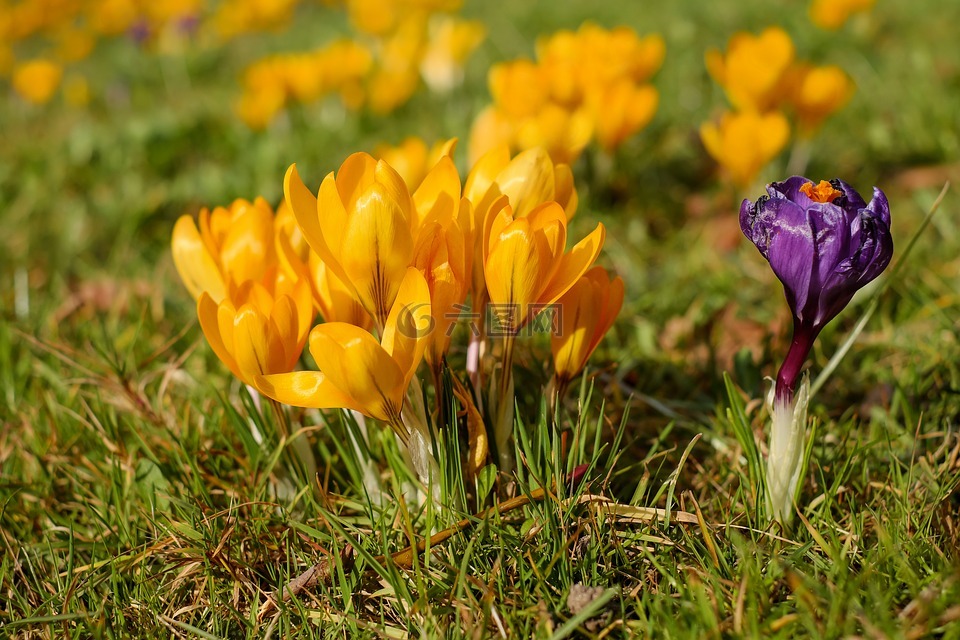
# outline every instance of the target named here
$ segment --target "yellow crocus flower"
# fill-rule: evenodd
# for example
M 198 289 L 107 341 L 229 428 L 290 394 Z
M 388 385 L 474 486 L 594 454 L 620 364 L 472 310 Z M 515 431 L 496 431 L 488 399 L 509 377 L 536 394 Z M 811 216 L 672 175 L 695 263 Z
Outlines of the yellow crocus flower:
M 502 146 L 510 147 L 513 143 L 516 131 L 516 123 L 493 104 L 482 110 L 475 118 L 471 126 L 468 143 L 468 160 L 471 165 L 475 164 L 485 155 L 492 150 Z
M 406 444 L 410 432 L 401 420 L 405 394 L 426 348 L 430 323 L 430 296 L 426 281 L 420 272 L 411 266 L 406 272 L 379 342 L 368 332 L 349 324 L 336 322 L 317 325 L 310 333 L 309 348 L 320 370 L 266 375 L 257 378 L 259 389 L 268 396 L 286 404 L 314 408 L 349 408 L 389 424 Z
M 250 280 L 260 282 L 276 265 L 273 224 L 274 216 L 271 206 L 263 199 L 259 197 L 252 203 L 244 199 L 237 199 L 228 207 L 215 207 L 212 212 L 204 207 L 199 214 L 199 228 L 190 215 L 184 215 L 179 218 L 173 230 L 172 251 L 175 265 L 186 287 L 194 298 L 198 300 L 202 292 L 208 292 L 215 303 L 225 299 L 229 286 Z
M 784 115 L 777 110 L 763 115 L 752 111 L 723 113 L 718 123 L 708 122 L 701 125 L 700 132 L 701 138 L 707 151 L 727 172 L 735 184 L 745 187 L 751 183 L 759 171 L 783 149 L 789 138 L 789 125 Z
M 533 62 L 525 58 L 493 65 L 488 72 L 488 82 L 491 95 L 497 107 L 511 119 L 519 119 L 536 115 L 547 103 L 549 98 L 549 79 L 541 68 Z
M 387 35 L 396 28 L 401 12 L 401 6 L 393 0 L 345 0 L 346 7 L 349 19 L 354 28 L 361 33 L 382 37 Z
M 546 105 L 533 116 L 524 119 L 519 123 L 516 133 L 515 146 L 521 149 L 529 149 L 537 147 L 544 147 L 555 162 L 570 164 L 576 160 L 590 141 L 594 133 L 593 119 L 585 105 L 572 111 L 551 103 Z
M 625 140 L 645 127 L 652 119 L 657 109 L 659 95 L 656 89 L 649 85 L 637 85 L 627 80 L 622 80 L 589 95 L 587 99 L 594 121 L 593 127 L 597 140 L 608 153 L 616 148 Z
M 471 170 L 464 184 L 464 194 L 474 205 L 478 219 L 484 219 L 492 204 L 502 196 L 506 196 L 517 217 L 523 217 L 545 202 L 556 201 L 563 209 L 568 221 L 577 210 L 578 197 L 569 165 L 554 162 L 544 148 L 535 148 L 522 152 L 511 158 L 509 148 L 502 144 L 481 157 Z
M 791 94 L 791 101 L 795 110 L 802 132 L 807 135 L 811 134 L 821 125 L 824 120 L 844 106 L 853 94 L 853 84 L 849 77 L 841 68 L 833 65 L 818 67 L 802 65 L 795 70 L 793 90 Z
M 793 42 L 785 31 L 777 26 L 765 29 L 758 37 L 746 32 L 736 33 L 730 40 L 725 54 L 715 50 L 708 51 L 705 57 L 707 69 L 713 77 L 724 89 L 731 103 L 738 109 L 763 112 L 778 107 L 786 97 L 784 89 L 795 54 Z
M 198 315 L 203 332 L 215 354 L 241 381 L 264 392 L 258 382 L 259 376 L 291 371 L 301 356 L 314 315 L 309 284 L 304 280 L 294 282 L 281 276 L 274 280 L 272 290 L 258 282 L 247 281 L 236 287 L 232 287 L 227 297 L 218 302 L 206 291 L 201 293 L 197 306 Z
M 870 11 L 876 0 L 813 0 L 809 9 L 810 18 L 818 27 L 828 30 L 838 30 L 853 14 Z
M 63 73 L 62 67 L 57 63 L 44 59 L 33 59 L 20 64 L 14 68 L 12 76 L 12 85 L 17 94 L 27 101 L 37 105 L 47 103 L 53 96 L 60 83 Z
M 345 160 L 336 175 L 332 172 L 323 179 L 317 197 L 304 185 L 293 164 L 288 170 L 284 182 L 285 196 L 308 243 L 332 272 L 350 287 L 363 306 L 382 326 L 395 299 L 402 279 L 411 261 L 414 242 L 415 209 L 409 191 L 399 174 L 383 161 L 377 161 L 366 153 L 355 153 Z
M 567 221 L 563 208 L 555 202 L 547 202 L 535 208 L 524 217 L 515 216 L 512 207 L 506 204 L 498 211 L 493 211 L 488 216 L 483 237 L 483 267 L 488 295 L 504 335 L 513 335 L 537 312 L 552 304 L 570 288 L 592 264 L 601 250 L 605 237 L 605 228 L 601 223 L 586 237 L 565 253 Z
M 456 148 L 457 138 L 439 141 L 429 148 L 422 138 L 415 136 L 409 136 L 396 146 L 382 144 L 375 148 L 373 155 L 378 159 L 382 159 L 399 173 L 410 190 L 414 191 L 418 188 L 430 169 L 434 167 L 443 156 L 452 156 Z
M 597 266 L 588 271 L 557 301 L 556 310 L 559 315 L 556 331 L 551 335 L 551 349 L 553 354 L 558 393 L 562 396 L 566 387 L 581 371 L 589 358 L 613 323 L 622 306 L 624 295 L 624 283 L 620 277 L 609 278 L 604 268 Z
M 503 197 L 511 207 L 515 217 L 523 217 L 545 202 L 556 202 L 563 208 L 566 219 L 570 219 L 576 211 L 578 203 L 578 195 L 574 184 L 572 171 L 567 164 L 555 164 L 543 148 L 535 148 L 520 153 L 511 159 L 509 148 L 504 144 L 489 151 L 474 165 L 464 185 L 464 195 L 473 205 L 473 229 L 482 231 L 492 208 L 499 211 Z M 467 246 L 473 247 L 473 263 L 482 264 L 483 241 L 482 234 L 470 231 L 465 226 Z M 485 291 L 483 268 L 472 270 L 472 287 L 475 303 L 479 306 Z
M 437 16 L 429 22 L 429 37 L 419 65 L 421 75 L 430 89 L 436 92 L 447 93 L 463 82 L 463 68 L 467 59 L 486 36 L 486 30 L 482 22 L 465 20 L 446 16 Z
M 336 175 L 331 172 L 322 181 L 317 198 L 303 183 L 293 164 L 287 172 L 284 183 L 286 198 L 308 243 L 332 272 L 352 289 L 355 297 L 382 328 L 393 304 L 407 268 L 411 264 L 415 242 L 422 220 L 455 215 L 460 198 L 459 177 L 448 156 L 441 159 L 412 196 L 400 175 L 384 161 L 377 161 L 367 153 L 356 153 L 347 158 Z

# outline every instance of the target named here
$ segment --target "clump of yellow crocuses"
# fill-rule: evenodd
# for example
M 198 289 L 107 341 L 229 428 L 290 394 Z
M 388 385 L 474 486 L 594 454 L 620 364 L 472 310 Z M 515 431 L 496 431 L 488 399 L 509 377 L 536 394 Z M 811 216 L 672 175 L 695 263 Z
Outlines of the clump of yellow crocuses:
M 707 152 L 721 167 L 732 182 L 739 187 L 748 187 L 763 168 L 785 148 L 790 138 L 790 123 L 788 116 L 793 115 L 801 144 L 815 134 L 825 119 L 846 104 L 853 92 L 853 83 L 844 71 L 835 65 L 816 66 L 797 58 L 794 44 L 788 33 L 779 27 L 769 27 L 757 35 L 741 31 L 730 38 L 726 51 L 710 50 L 705 55 L 706 66 L 711 76 L 724 90 L 733 110 L 722 112 L 717 119 L 701 124 L 700 135 Z M 802 167 L 793 167 L 793 173 L 802 173 Z
M 457 427 L 458 416 L 468 415 L 469 470 L 474 473 L 483 466 L 491 441 L 502 472 L 513 468 L 513 354 L 523 329 L 544 309 L 556 314 L 562 334 L 553 336 L 558 384 L 550 388 L 561 391 L 577 375 L 615 317 L 623 298 L 623 282 L 594 264 L 605 240 L 602 224 L 577 243 L 568 242 L 568 221 L 577 209 L 578 197 L 569 166 L 555 163 L 545 149 L 535 147 L 512 158 L 506 145 L 492 149 L 472 168 L 464 185 L 451 156 L 454 140 L 436 145 L 427 169 L 418 171 L 428 148 L 423 142 L 407 141 L 416 152 L 406 180 L 386 161 L 361 152 L 350 155 L 336 172 L 329 172 L 314 194 L 291 164 L 283 181 L 285 198 L 275 214 L 263 199 L 200 211 L 199 225 L 186 215 L 176 223 L 172 241 L 175 264 L 190 293 L 197 299 L 201 327 L 213 350 L 235 376 L 260 393 L 280 403 L 315 409 L 347 409 L 387 425 L 408 450 L 413 468 L 426 485 L 435 481 L 435 429 Z M 448 357 L 464 318 L 469 319 L 468 337 L 464 371 L 452 366 Z M 303 369 L 298 365 L 305 342 L 319 370 Z M 429 412 L 423 404 L 424 391 L 432 381 L 436 406 Z M 451 414 L 440 409 L 454 399 L 466 410 Z M 422 379 L 417 374 L 423 360 L 429 374 Z M 312 326 L 318 310 L 324 321 Z
M 485 27 L 479 21 L 465 20 L 453 14 L 460 7 L 458 2 L 425 2 L 421 0 L 351 0 L 344 3 L 354 34 L 324 44 L 311 51 L 285 52 L 271 55 L 254 62 L 245 72 L 242 94 L 237 104 L 237 113 L 247 125 L 255 129 L 264 129 L 286 108 L 293 104 L 310 104 L 331 96 L 338 96 L 344 107 L 350 110 L 365 108 L 376 114 L 388 114 L 408 101 L 422 84 L 437 93 L 446 93 L 462 83 L 464 64 L 486 35 Z
M 488 81 L 493 103 L 478 115 L 474 122 L 470 138 L 470 156 L 476 161 L 490 149 L 502 145 L 517 150 L 543 147 L 556 162 L 572 163 L 593 139 L 606 151 L 612 151 L 650 122 L 657 109 L 659 94 L 649 81 L 661 64 L 665 53 L 664 41 L 657 35 L 642 37 L 626 26 L 608 30 L 587 22 L 576 31 L 562 30 L 537 42 L 537 62 L 521 59 L 495 65 L 489 70 Z

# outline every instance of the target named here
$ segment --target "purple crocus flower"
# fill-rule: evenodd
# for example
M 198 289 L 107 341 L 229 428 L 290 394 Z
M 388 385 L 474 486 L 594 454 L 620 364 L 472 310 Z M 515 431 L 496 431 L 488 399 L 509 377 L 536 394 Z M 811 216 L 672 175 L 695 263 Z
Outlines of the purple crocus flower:
M 790 349 L 778 374 L 776 385 L 776 400 L 780 403 L 791 403 L 800 370 L 819 331 L 846 306 L 857 291 L 878 276 L 889 264 L 893 251 L 888 200 L 880 189 L 874 187 L 874 196 L 869 204 L 848 184 L 838 179 L 817 184 L 801 176 L 794 176 L 785 181 L 768 185 L 766 194 L 753 203 L 745 198 L 740 207 L 740 228 L 768 261 L 782 284 L 794 318 L 794 333 Z

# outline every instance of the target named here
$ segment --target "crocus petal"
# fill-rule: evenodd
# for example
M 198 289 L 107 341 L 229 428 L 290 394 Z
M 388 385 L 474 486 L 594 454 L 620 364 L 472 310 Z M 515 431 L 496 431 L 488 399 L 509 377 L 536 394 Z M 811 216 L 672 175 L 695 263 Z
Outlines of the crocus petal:
M 599 322 L 603 309 L 596 304 L 597 292 L 588 278 L 579 278 L 557 302 L 559 317 L 559 330 L 551 336 L 551 347 L 554 358 L 554 363 L 558 378 L 570 379 L 578 374 L 588 358 L 594 329 Z
M 490 248 L 484 266 L 487 289 L 491 302 L 497 305 L 528 305 L 534 301 L 543 284 L 536 279 L 539 273 L 547 268 L 543 263 L 549 260 L 549 249 L 544 238 L 535 234 L 528 220 L 521 218 L 511 222 L 490 241 Z
M 419 222 L 416 216 L 416 210 L 408 188 L 406 184 L 398 172 L 381 159 L 376 165 L 374 172 L 375 181 L 383 187 L 389 199 L 395 202 L 400 209 L 404 217 L 410 224 L 412 232 L 415 232 Z
M 300 279 L 308 276 L 307 266 L 294 248 L 288 235 L 282 233 L 278 233 L 275 239 L 276 253 L 281 271 L 287 276 L 294 279 Z
M 390 355 L 403 375 L 403 389 L 405 390 L 422 357 L 431 333 L 436 329 L 431 314 L 431 304 L 430 291 L 423 275 L 416 267 L 410 267 L 406 271 L 390 313 L 385 323 L 381 343 L 383 350 Z
M 605 242 L 605 226 L 599 222 L 594 231 L 575 245 L 568 253 L 564 254 L 557 269 L 539 297 L 538 303 L 542 305 L 549 305 L 553 303 L 561 296 L 583 275 L 596 259 Z
M 776 276 L 783 284 L 788 302 L 798 319 L 802 319 L 802 315 L 807 303 L 812 277 L 813 279 L 814 243 L 813 232 L 802 208 L 787 200 L 770 200 L 765 208 L 768 219 L 764 221 L 763 232 L 767 234 L 766 255 Z
M 549 248 L 549 255 L 554 261 L 559 260 L 565 248 L 567 236 L 566 219 L 565 214 L 560 206 L 554 202 L 546 202 L 533 209 L 528 216 L 532 228 L 542 233 Z
M 252 382 L 257 374 L 281 373 L 284 366 L 284 349 L 277 336 L 268 331 L 268 320 L 260 311 L 249 305 L 246 305 L 237 311 L 234 322 L 234 352 L 238 367 L 243 375 L 242 379 L 247 382 Z
M 300 355 L 296 348 L 298 344 L 298 316 L 296 307 L 290 296 L 282 295 L 277 299 L 269 318 L 268 333 L 274 333 L 278 338 L 282 348 L 279 356 L 282 360 L 284 369 L 292 369 Z
M 802 176 L 793 176 L 782 182 L 772 182 L 767 188 L 768 195 L 773 198 L 782 197 L 804 208 L 812 205 L 813 202 L 800 188 L 812 182 L 808 179 Z
M 316 318 L 316 310 L 313 304 L 313 295 L 312 288 L 308 282 L 304 281 L 299 281 L 296 286 L 292 298 L 297 308 L 298 318 L 298 333 L 297 341 L 301 346 L 305 343 L 310 330 Z
M 390 310 L 412 256 L 413 242 L 409 225 L 400 208 L 380 184 L 374 183 L 357 199 L 355 212 L 350 217 L 344 238 L 342 266 L 365 308 L 382 322 Z
M 273 223 L 273 214 L 271 210 L 251 205 L 245 207 L 234 218 L 230 227 L 227 231 L 220 248 L 220 259 L 224 274 L 233 282 L 243 282 L 249 280 L 260 280 L 275 261 Z
M 496 181 L 501 192 L 507 196 L 514 209 L 514 217 L 522 217 L 528 214 L 539 204 L 555 199 L 555 184 L 554 167 L 549 155 L 544 149 L 539 147 L 519 153 L 498 175 Z
M 404 376 L 397 364 L 380 344 L 367 332 L 357 327 L 343 323 L 325 323 L 313 328 L 309 338 L 309 348 L 320 369 L 330 380 L 333 385 L 355 400 L 366 415 L 388 422 L 398 414 L 402 406 L 404 390 L 403 382 Z
M 463 195 L 469 199 L 477 209 L 486 209 L 501 193 L 498 188 L 491 191 L 491 186 L 495 186 L 495 181 L 498 175 L 510 162 L 510 153 L 508 145 L 498 145 L 484 154 L 473 166 L 464 184 Z
M 813 233 L 815 262 L 812 274 L 814 280 L 810 285 L 819 289 L 834 271 L 839 263 L 848 257 L 851 251 L 851 226 L 842 208 L 829 203 L 817 203 L 807 208 L 806 213 Z
M 340 200 L 347 211 L 351 211 L 355 207 L 356 201 L 370 186 L 375 180 L 377 161 L 367 153 L 357 152 L 349 156 L 341 165 L 336 175 L 336 185 Z
M 856 291 L 877 277 L 889 264 L 893 251 L 892 239 L 885 224 L 868 210 L 864 210 L 855 225 L 859 244 L 856 250 L 852 250 L 851 255 L 838 263 L 831 274 L 825 279 L 817 307 L 817 315 L 813 322 L 819 326 L 823 326 L 839 313 L 849 303 Z
M 343 231 L 347 215 L 344 211 L 332 172 L 326 176 L 320 186 L 320 199 L 316 198 L 303 183 L 297 170 L 297 165 L 291 164 L 283 180 L 283 194 L 309 245 L 326 264 L 333 265 L 334 272 L 342 270 L 330 246 L 340 248 L 340 243 L 329 244 L 327 236 L 331 232 L 337 235 L 331 239 L 336 240 Z M 320 222 L 323 217 L 324 225 Z
M 883 192 L 874 186 L 873 191 L 873 197 L 870 203 L 865 207 L 861 207 L 874 214 L 889 230 L 890 224 L 890 213 L 888 200 Z M 839 181 L 844 190 L 850 186 L 845 183 Z M 853 199 L 848 196 L 852 203 Z M 861 201 L 863 199 L 858 197 Z
M 344 408 L 364 412 L 363 406 L 332 384 L 327 376 L 321 372 L 309 371 L 299 371 L 299 372 L 259 375 L 254 379 L 254 386 L 268 397 L 288 405 L 318 409 Z
M 235 376 L 242 379 L 238 366 L 231 352 L 232 348 L 232 330 L 230 335 L 229 348 L 224 342 L 220 329 L 220 324 L 218 318 L 220 311 L 217 304 L 209 293 L 202 292 L 198 301 L 197 312 L 201 328 L 208 342 L 216 355 L 230 370 Z
M 568 221 L 575 215 L 578 205 L 579 200 L 577 191 L 575 187 L 571 168 L 565 164 L 558 164 L 555 168 L 555 196 L 557 203 L 563 207 Z
M 180 276 L 191 295 L 197 300 L 205 290 L 217 303 L 225 297 L 226 289 L 219 267 L 202 240 L 193 219 L 185 214 L 176 221 L 172 236 L 172 252 L 175 265 Z
M 590 277 L 594 282 L 594 286 L 605 290 L 605 296 L 602 302 L 602 311 L 592 337 L 588 357 L 595 350 L 616 319 L 622 307 L 625 293 L 624 281 L 618 276 L 608 281 L 605 270 L 601 267 L 596 267 L 587 272 L 586 277 Z
M 420 226 L 432 221 L 444 225 L 454 218 L 460 198 L 460 182 L 459 175 L 451 159 L 444 155 L 427 175 L 413 195 L 413 200 L 418 221 Z

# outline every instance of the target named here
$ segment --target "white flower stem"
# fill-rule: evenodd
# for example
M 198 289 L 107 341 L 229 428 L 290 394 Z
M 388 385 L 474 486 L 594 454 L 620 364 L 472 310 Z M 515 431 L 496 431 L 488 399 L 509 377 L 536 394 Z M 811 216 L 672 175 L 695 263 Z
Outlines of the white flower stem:
M 786 527 L 790 526 L 794 513 L 794 503 L 799 482 L 803 474 L 806 428 L 806 419 L 810 388 L 808 376 L 804 375 L 799 390 L 792 399 L 781 398 L 772 393 L 770 399 L 772 420 L 766 469 L 766 495 L 769 517 Z

